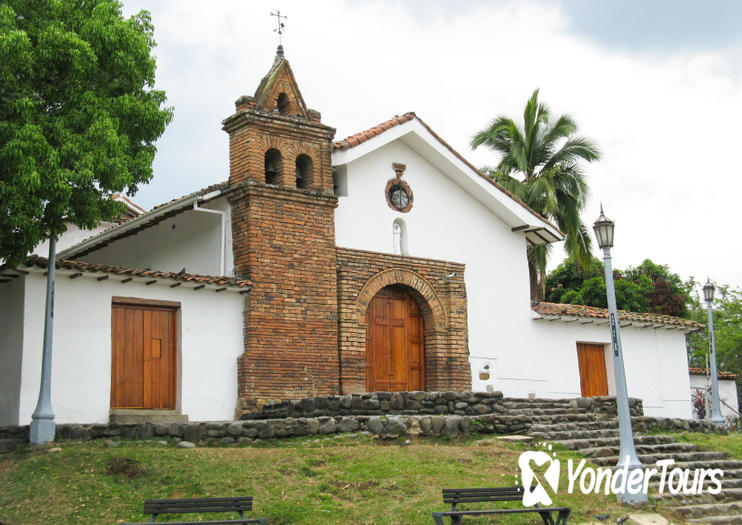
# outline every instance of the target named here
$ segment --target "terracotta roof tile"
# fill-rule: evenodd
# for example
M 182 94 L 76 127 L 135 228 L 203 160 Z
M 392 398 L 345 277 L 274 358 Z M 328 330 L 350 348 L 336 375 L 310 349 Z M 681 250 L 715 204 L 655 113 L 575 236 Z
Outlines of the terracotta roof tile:
M 411 120 L 416 116 L 414 112 L 408 112 L 402 115 L 396 115 L 391 119 L 366 130 L 347 137 L 334 143 L 334 149 L 338 150 L 347 149 L 358 145 L 382 133 L 387 130 Z
M 223 276 L 212 276 L 184 273 L 178 273 L 155 270 L 144 270 L 103 265 L 71 260 L 59 260 L 55 263 L 57 269 L 77 270 L 81 272 L 112 274 L 134 277 L 148 277 L 183 282 L 214 285 L 249 290 L 253 284 L 248 280 Z M 28 267 L 48 268 L 48 259 L 35 255 L 30 255 L 23 265 Z
M 689 367 L 689 371 L 690 375 L 700 375 L 705 376 L 710 375 L 710 370 L 706 368 L 701 368 Z M 722 371 L 718 371 L 718 379 L 728 379 L 733 380 L 739 378 L 739 375 L 731 372 Z
M 532 306 L 532 309 L 539 314 L 546 317 L 576 317 L 600 319 L 609 319 L 609 313 L 608 309 L 589 306 L 555 303 L 541 302 Z M 661 314 L 649 313 L 639 313 L 620 310 L 618 311 L 619 320 L 624 321 L 659 324 L 666 326 L 672 326 L 692 331 L 696 331 L 704 329 L 704 325 L 690 320 Z

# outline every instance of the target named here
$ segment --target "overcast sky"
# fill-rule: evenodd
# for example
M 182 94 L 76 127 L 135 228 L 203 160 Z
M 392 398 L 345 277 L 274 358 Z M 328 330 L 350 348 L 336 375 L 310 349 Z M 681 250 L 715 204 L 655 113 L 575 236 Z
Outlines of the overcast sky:
M 592 226 L 601 204 L 616 224 L 614 266 L 638 265 L 645 257 L 669 266 L 679 274 L 742 287 L 739 210 L 742 205 L 742 175 L 739 161 L 742 109 L 742 1 L 596 1 L 592 0 L 447 2 L 442 0 L 390 1 L 254 1 L 124 0 L 126 15 L 145 9 L 150 10 L 155 28 L 158 88 L 165 90 L 176 115 L 159 142 L 152 183 L 141 188 L 133 200 L 146 208 L 228 178 L 228 142 L 220 121 L 234 112 L 234 101 L 243 94 L 251 95 L 271 66 L 278 41 L 270 11 L 277 9 L 288 15 L 283 44 L 307 105 L 322 113 L 323 122 L 337 129 L 336 140 L 408 111 L 414 111 L 457 150 L 477 165 L 497 163 L 497 157 L 486 149 L 470 150 L 470 137 L 498 114 L 520 119 L 526 100 L 536 87 L 553 114 L 570 113 L 577 121 L 581 133 L 595 140 L 603 152 L 603 160 L 586 168 L 592 193 L 583 219 Z M 563 258 L 562 250 L 555 250 L 551 268 Z

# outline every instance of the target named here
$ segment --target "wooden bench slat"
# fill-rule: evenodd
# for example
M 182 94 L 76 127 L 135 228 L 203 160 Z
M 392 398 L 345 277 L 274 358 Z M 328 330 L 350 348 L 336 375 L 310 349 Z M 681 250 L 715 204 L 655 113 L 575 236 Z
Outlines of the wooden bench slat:
M 478 510 L 464 511 L 450 511 L 437 513 L 444 516 L 467 515 L 499 514 L 546 512 L 553 512 L 570 510 L 570 507 L 549 507 L 547 508 L 540 507 L 536 508 L 506 509 Z
M 223 520 L 203 521 L 158 521 L 154 522 L 163 525 L 244 525 L 251 523 L 265 523 L 265 518 L 252 518 L 250 519 Z M 125 523 L 122 525 L 152 525 L 151 521 L 146 522 L 136 523 Z
M 472 493 L 491 492 L 495 493 L 504 492 L 513 492 L 511 491 L 523 492 L 523 487 L 515 486 L 513 487 L 496 487 L 470 488 L 466 488 L 442 489 L 443 493 L 449 492 Z
M 509 496 L 507 497 L 498 496 L 494 497 L 480 497 L 444 498 L 443 502 L 447 504 L 451 504 L 485 502 L 496 502 L 500 501 L 504 502 L 511 501 L 518 501 L 522 500 L 522 496 Z
M 253 496 L 236 496 L 234 497 L 227 497 L 205 498 L 189 498 L 167 499 L 153 499 L 145 500 L 145 503 L 178 503 L 201 502 L 245 501 L 253 501 Z
M 520 485 L 511 487 L 452 489 L 442 489 L 444 503 L 451 504 L 451 509 L 447 512 L 433 512 L 433 517 L 436 524 L 443 525 L 443 517 L 451 518 L 452 523 L 460 523 L 461 517 L 485 515 L 538 513 L 546 524 L 566 525 L 571 511 L 571 507 L 544 507 L 510 508 L 479 510 L 462 510 L 455 507 L 460 504 L 467 503 L 505 502 L 522 500 L 524 489 Z M 559 513 L 555 521 L 553 513 Z
M 239 513 L 239 518 L 231 519 L 226 518 L 204 521 L 154 521 L 158 523 L 177 525 L 189 525 L 193 524 L 204 525 L 239 524 L 265 523 L 265 518 L 245 518 L 244 513 L 252 510 L 253 496 L 234 496 L 232 497 L 205 498 L 160 499 L 144 500 L 144 514 L 151 514 L 153 519 L 161 515 L 174 514 Z
M 185 507 L 171 506 L 169 507 L 159 507 L 156 509 L 149 509 L 145 510 L 145 513 L 166 514 L 184 514 L 207 513 L 220 513 L 235 512 L 251 510 L 251 508 L 240 507 L 240 509 L 232 508 L 204 506 L 200 507 Z

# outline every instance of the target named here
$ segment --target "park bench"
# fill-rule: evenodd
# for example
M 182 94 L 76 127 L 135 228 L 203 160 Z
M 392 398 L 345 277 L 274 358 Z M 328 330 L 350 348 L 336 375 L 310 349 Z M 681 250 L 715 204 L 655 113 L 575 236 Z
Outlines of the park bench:
M 464 503 L 498 502 L 522 500 L 523 494 L 523 488 L 517 486 L 513 487 L 453 489 L 442 489 L 444 503 L 451 504 L 449 512 L 432 512 L 436 525 L 444 525 L 444 517 L 450 518 L 452 525 L 461 525 L 463 516 L 477 516 L 497 514 L 509 514 L 538 513 L 542 519 L 545 525 L 565 525 L 571 511 L 570 507 L 536 507 L 513 509 L 474 510 L 457 510 L 457 506 Z M 558 513 L 555 521 L 552 513 Z
M 259 523 L 263 525 L 267 522 L 264 518 L 250 519 L 246 518 L 244 513 L 252 510 L 252 496 L 244 497 L 208 498 L 173 499 L 146 500 L 144 504 L 144 513 L 153 515 L 148 523 L 154 523 L 160 514 L 214 513 L 237 512 L 241 518 L 232 520 L 225 519 L 209 521 L 176 521 L 160 522 L 172 525 L 192 525 L 243 524 Z M 144 523 L 127 523 L 123 525 L 148 525 Z

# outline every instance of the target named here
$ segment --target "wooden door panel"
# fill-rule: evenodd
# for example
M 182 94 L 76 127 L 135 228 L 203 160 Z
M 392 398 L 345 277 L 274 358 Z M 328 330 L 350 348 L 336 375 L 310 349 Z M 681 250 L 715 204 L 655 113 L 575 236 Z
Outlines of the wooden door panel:
M 584 397 L 601 396 L 608 395 L 607 377 L 605 359 L 605 351 L 603 345 L 599 345 L 578 343 L 577 348 L 580 377 L 581 395 Z
M 112 341 L 111 408 L 175 409 L 176 361 L 176 309 L 168 307 L 158 307 L 130 304 L 114 304 L 112 308 Z
M 412 297 L 404 289 L 390 287 L 382 290 L 373 298 L 367 310 L 366 320 L 367 326 L 367 387 L 369 391 L 400 391 L 424 389 L 424 374 L 423 357 L 424 353 L 423 334 L 423 320 L 419 308 Z

